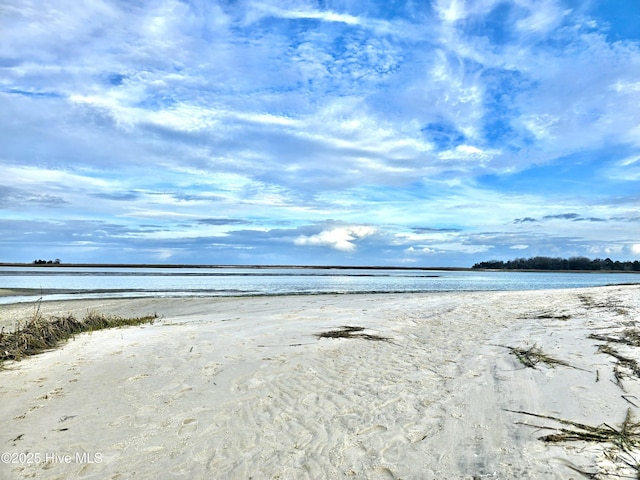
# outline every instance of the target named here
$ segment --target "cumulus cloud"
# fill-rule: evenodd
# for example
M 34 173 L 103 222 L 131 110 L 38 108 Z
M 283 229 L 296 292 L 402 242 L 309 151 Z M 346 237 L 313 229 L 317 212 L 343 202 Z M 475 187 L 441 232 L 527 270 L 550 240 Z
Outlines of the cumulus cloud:
M 328 230 L 324 230 L 320 233 L 309 236 L 302 235 L 294 239 L 294 244 L 298 246 L 317 246 L 326 247 L 345 252 L 352 252 L 356 250 L 356 242 L 364 238 L 372 235 L 376 232 L 376 228 L 367 226 L 350 226 L 348 227 L 338 227 Z

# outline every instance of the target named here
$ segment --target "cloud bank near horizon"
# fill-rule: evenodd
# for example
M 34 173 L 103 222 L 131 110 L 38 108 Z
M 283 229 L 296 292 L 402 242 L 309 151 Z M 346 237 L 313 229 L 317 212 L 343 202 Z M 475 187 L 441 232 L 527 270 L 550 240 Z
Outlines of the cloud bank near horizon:
M 444 265 L 469 266 L 477 261 L 539 255 L 609 257 L 623 260 L 636 259 L 640 248 L 640 29 L 640 7 L 624 2 L 579 2 L 556 0 L 389 2 L 168 0 L 131 2 L 104 0 L 82 3 L 56 0 L 37 7 L 25 0 L 0 8 L 4 40 L 0 46 L 0 162 L 4 173 L 0 183 L 0 258 L 6 261 L 27 261 L 41 257 L 78 261 L 213 263 Z

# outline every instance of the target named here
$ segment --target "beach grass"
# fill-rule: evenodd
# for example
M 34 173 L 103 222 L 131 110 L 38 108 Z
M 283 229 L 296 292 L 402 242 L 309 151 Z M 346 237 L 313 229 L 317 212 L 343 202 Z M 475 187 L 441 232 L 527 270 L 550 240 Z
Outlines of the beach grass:
M 130 326 L 153 323 L 158 315 L 152 315 L 140 317 L 126 318 L 108 315 L 95 311 L 89 311 L 83 318 L 79 319 L 70 314 L 63 316 L 44 317 L 37 307 L 32 317 L 21 323 L 17 324 L 14 330 L 5 333 L 4 328 L 0 331 L 0 366 L 7 360 L 19 361 L 25 357 L 47 351 L 57 347 L 62 343 L 77 334 L 110 328 Z

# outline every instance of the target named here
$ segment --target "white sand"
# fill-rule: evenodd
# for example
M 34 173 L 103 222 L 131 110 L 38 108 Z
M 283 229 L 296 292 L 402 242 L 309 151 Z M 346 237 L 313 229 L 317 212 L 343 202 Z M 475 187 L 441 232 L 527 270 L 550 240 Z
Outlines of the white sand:
M 510 412 L 505 409 L 548 415 L 595 426 L 604 423 L 616 427 L 623 423 L 628 407 L 639 420 L 640 390 L 640 378 L 624 378 L 624 391 L 613 383 L 613 357 L 596 351 L 600 341 L 587 338 L 590 333 L 607 333 L 640 320 L 640 286 L 621 286 L 592 289 L 530 292 L 316 296 L 198 299 L 148 299 L 44 304 L 44 312 L 81 312 L 91 309 L 126 315 L 160 314 L 163 318 L 152 325 L 83 334 L 59 349 L 12 364 L 0 373 L 1 479 L 209 479 L 462 479 L 573 479 L 584 478 L 569 466 L 588 472 L 636 473 L 615 458 L 613 445 L 576 442 L 549 444 L 537 438 L 553 432 L 522 424 L 559 426 L 553 421 Z M 561 366 L 524 368 L 506 347 L 530 347 L 535 344 L 547 354 L 583 370 Z M 318 339 L 312 334 L 344 325 L 363 326 L 369 332 L 392 338 L 390 343 L 356 338 Z M 6 323 L 34 307 L 1 306 L 0 315 Z M 640 361 L 636 348 L 611 345 Z

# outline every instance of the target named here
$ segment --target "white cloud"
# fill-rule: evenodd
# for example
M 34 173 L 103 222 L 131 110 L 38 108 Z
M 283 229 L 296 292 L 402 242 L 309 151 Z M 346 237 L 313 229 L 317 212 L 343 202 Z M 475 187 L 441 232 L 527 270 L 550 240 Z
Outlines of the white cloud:
M 640 164 L 640 156 L 634 156 L 626 158 L 619 162 L 621 166 L 627 166 L 632 165 L 636 163 Z
M 471 145 L 458 145 L 455 149 L 443 151 L 438 153 L 438 157 L 446 161 L 457 160 L 463 162 L 473 162 L 477 166 L 485 165 L 486 163 L 491 161 L 492 158 L 500 154 L 502 152 L 493 149 L 483 150 Z
M 606 244 L 597 244 L 589 246 L 588 249 L 589 254 L 596 257 L 605 256 L 610 257 L 608 256 L 616 255 L 622 253 L 623 249 L 623 245 L 614 245 L 604 243 Z
M 431 254 L 442 253 L 442 251 L 427 247 L 418 247 L 416 248 L 412 246 L 404 250 L 404 254 L 405 253 L 409 255 L 419 255 L 424 254 L 429 255 Z
M 300 236 L 294 240 L 294 244 L 300 246 L 317 246 L 328 247 L 339 251 L 348 252 L 353 252 L 356 248 L 356 241 L 374 234 L 377 230 L 376 228 L 367 226 L 351 226 L 349 227 L 337 227 L 329 230 L 325 230 L 317 234 L 309 236 Z
M 531 1 L 527 0 L 526 2 L 520 2 L 526 5 L 528 15 L 514 23 L 517 29 L 527 33 L 545 34 L 561 25 L 565 16 L 571 13 L 571 9 L 562 9 L 555 5 L 556 1 Z
M 533 135 L 539 139 L 544 139 L 551 137 L 551 133 L 556 125 L 557 125 L 560 119 L 559 117 L 543 113 L 541 114 L 523 116 L 520 121 Z
M 448 23 L 453 23 L 461 19 L 465 18 L 466 14 L 465 5 L 465 0 L 439 0 L 435 2 L 434 7 L 442 20 Z
M 351 25 L 357 25 L 361 22 L 358 17 L 347 14 L 336 13 L 332 11 L 324 10 L 323 11 L 310 9 L 290 9 L 280 8 L 262 3 L 253 3 L 253 7 L 269 15 L 283 18 L 296 19 L 315 19 L 327 22 L 334 22 L 343 23 Z
M 619 93 L 626 93 L 633 94 L 640 93 L 640 82 L 637 82 L 621 80 L 616 82 L 613 86 L 614 90 Z

